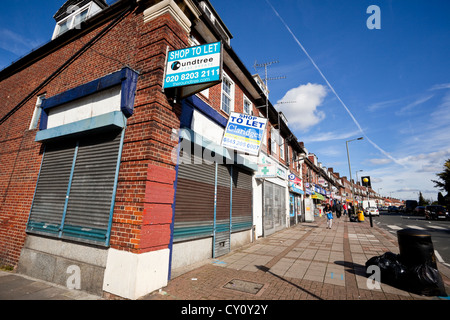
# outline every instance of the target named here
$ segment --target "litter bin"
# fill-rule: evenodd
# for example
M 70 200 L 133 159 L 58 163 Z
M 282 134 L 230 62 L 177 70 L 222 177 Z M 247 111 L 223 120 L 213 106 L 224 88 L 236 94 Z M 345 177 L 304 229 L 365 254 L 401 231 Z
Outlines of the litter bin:
M 358 220 L 359 222 L 363 222 L 364 220 L 364 213 L 361 209 L 359 212 L 358 210 Z
M 429 296 L 447 296 L 442 278 L 437 268 L 436 259 L 430 233 L 421 230 L 413 229 L 404 229 L 397 232 L 399 248 L 400 252 L 399 257 L 400 262 L 407 268 L 407 272 L 404 277 L 403 281 L 407 290 L 419 294 Z
M 431 234 L 425 231 L 414 229 L 409 228 L 397 231 L 398 243 L 399 244 L 400 256 L 402 263 L 409 267 L 424 264 L 430 265 L 437 270 L 436 259 L 433 246 L 431 239 Z

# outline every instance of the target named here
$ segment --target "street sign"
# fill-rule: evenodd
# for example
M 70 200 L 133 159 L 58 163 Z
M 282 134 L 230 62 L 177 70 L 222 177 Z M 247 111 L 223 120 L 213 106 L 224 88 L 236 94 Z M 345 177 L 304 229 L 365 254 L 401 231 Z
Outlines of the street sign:
M 171 51 L 168 52 L 166 65 L 166 69 L 163 88 L 165 89 L 209 83 L 215 83 L 221 81 L 222 71 L 222 46 L 221 42 L 216 42 L 203 45 L 197 46 Z
M 263 138 L 267 122 L 268 119 L 234 112 L 231 112 L 222 141 L 222 146 L 253 155 L 257 155 L 259 154 L 261 142 Z

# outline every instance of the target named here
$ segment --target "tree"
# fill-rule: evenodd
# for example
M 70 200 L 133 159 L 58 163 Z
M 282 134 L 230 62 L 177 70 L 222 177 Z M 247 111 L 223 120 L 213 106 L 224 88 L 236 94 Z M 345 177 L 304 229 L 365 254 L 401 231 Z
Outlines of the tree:
M 428 203 L 424 198 L 421 192 L 419 192 L 418 206 L 426 206 Z
M 439 180 L 433 180 L 431 181 L 435 183 L 435 187 L 447 192 L 447 198 L 450 193 L 450 159 L 447 159 L 444 165 L 444 171 L 436 174 L 438 176 Z
M 445 205 L 445 201 L 444 197 L 441 192 L 438 192 L 437 201 L 438 199 L 438 204 L 441 205 Z

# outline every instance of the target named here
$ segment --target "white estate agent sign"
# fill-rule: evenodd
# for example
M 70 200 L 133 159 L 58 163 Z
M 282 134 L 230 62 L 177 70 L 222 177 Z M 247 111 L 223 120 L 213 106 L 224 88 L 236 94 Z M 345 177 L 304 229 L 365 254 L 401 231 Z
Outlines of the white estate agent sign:
M 239 113 L 231 112 L 222 141 L 222 146 L 244 152 L 253 155 L 258 155 L 259 153 L 261 142 L 264 135 L 264 131 L 266 127 L 267 120 L 268 119 Z
M 222 60 L 221 53 L 222 47 L 221 42 L 216 42 L 203 45 L 176 50 L 168 52 L 166 67 L 166 72 L 164 82 L 164 88 L 170 88 L 194 85 L 211 82 L 217 82 L 221 80 L 221 72 Z

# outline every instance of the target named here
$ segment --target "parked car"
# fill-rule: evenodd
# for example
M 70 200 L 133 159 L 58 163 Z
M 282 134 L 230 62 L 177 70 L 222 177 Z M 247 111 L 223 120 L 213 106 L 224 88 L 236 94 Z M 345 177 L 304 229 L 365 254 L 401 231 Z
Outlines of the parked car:
M 388 207 L 388 211 L 389 213 L 393 212 L 396 213 L 398 212 L 398 208 L 395 206 L 390 206 Z
M 414 215 L 423 216 L 425 215 L 425 206 L 417 206 L 414 210 L 414 212 L 413 210 Z
M 369 216 L 369 211 L 372 216 L 379 216 L 379 212 L 378 208 L 374 207 L 367 207 L 366 209 L 365 207 L 364 214 L 365 216 Z
M 449 214 L 447 209 L 442 206 L 436 205 L 430 205 L 425 207 L 425 215 L 426 219 L 431 219 L 435 220 L 444 219 L 448 220 L 450 219 Z

